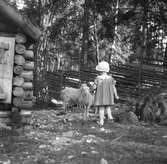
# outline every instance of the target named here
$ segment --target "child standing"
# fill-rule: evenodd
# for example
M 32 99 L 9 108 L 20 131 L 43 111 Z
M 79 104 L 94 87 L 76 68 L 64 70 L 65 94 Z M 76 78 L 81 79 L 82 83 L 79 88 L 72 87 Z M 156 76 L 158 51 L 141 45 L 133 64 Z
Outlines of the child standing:
M 115 86 L 116 82 L 113 77 L 107 74 L 108 73 L 110 68 L 108 63 L 104 61 L 102 61 L 96 66 L 96 70 L 100 72 L 100 75 L 96 77 L 95 82 L 96 89 L 94 105 L 99 109 L 99 117 L 100 119 L 99 124 L 102 125 L 104 124 L 104 116 L 105 112 L 106 112 L 108 119 L 112 121 L 113 123 L 113 118 L 111 112 L 111 106 L 114 105 L 114 95 L 116 99 L 119 99 L 116 88 Z

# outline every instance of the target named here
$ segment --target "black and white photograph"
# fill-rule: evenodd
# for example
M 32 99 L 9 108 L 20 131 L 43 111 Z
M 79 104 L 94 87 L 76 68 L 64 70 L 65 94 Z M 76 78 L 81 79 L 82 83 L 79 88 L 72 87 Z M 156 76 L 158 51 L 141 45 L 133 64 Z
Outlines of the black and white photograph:
M 0 0 L 0 164 L 167 164 L 167 0 Z

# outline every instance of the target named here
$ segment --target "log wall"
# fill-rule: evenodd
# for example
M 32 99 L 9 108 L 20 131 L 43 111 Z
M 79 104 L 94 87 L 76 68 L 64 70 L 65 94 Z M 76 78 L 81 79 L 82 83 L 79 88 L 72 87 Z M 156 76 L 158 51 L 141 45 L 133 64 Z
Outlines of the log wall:
M 13 83 L 13 107 L 16 108 L 22 109 L 31 108 L 33 105 L 34 98 L 33 93 L 33 80 L 34 62 L 34 55 L 33 51 L 29 49 L 30 48 L 26 46 L 26 42 L 27 40 L 25 35 L 20 33 L 18 33 L 15 38 L 16 43 L 15 48 L 14 72 Z

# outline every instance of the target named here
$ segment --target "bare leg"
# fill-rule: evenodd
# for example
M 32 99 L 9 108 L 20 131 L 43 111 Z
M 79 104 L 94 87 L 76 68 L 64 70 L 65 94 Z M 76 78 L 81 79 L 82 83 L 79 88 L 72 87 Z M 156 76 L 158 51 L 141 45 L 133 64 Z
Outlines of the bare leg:
M 89 116 L 87 115 L 89 115 L 88 112 L 89 108 L 88 110 L 89 107 L 85 105 L 84 106 L 84 118 L 86 121 Z
M 63 109 L 65 113 L 66 111 L 66 102 L 63 102 Z
M 86 117 L 89 118 L 89 116 L 90 106 L 87 106 L 86 109 Z
M 103 125 L 104 123 L 104 115 L 105 107 L 101 106 L 99 108 L 99 113 L 100 121 L 100 125 Z
M 113 117 L 111 113 L 111 107 L 109 106 L 107 106 L 106 109 L 107 116 L 109 120 L 113 120 Z
M 94 109 L 95 107 L 95 115 L 99 114 L 98 113 L 98 107 L 95 106 Z

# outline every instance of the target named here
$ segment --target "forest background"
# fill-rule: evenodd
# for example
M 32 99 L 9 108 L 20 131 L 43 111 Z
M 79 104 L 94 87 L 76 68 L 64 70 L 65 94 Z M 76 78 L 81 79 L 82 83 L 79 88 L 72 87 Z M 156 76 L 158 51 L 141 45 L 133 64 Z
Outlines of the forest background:
M 153 60 L 159 60 L 161 64 L 166 65 L 167 57 L 167 2 L 163 0 L 104 0 L 45 0 L 8 0 L 11 4 L 16 6 L 20 11 L 24 15 L 28 18 L 44 32 L 36 46 L 37 60 L 37 64 L 39 69 L 50 71 L 63 70 L 78 70 L 82 66 L 87 66 L 94 67 L 100 60 L 105 60 L 114 65 L 131 61 L 140 62 L 140 58 L 146 58 L 148 62 L 156 62 Z

